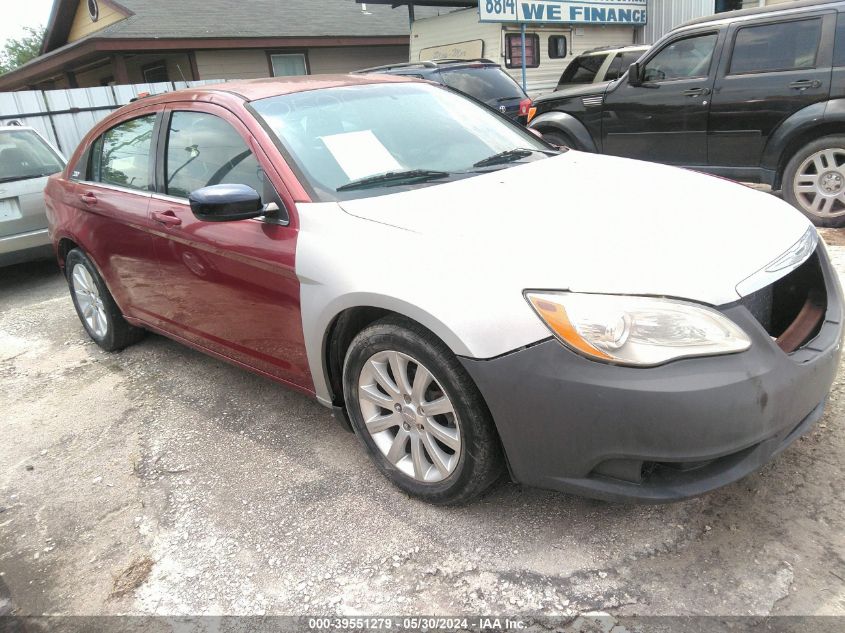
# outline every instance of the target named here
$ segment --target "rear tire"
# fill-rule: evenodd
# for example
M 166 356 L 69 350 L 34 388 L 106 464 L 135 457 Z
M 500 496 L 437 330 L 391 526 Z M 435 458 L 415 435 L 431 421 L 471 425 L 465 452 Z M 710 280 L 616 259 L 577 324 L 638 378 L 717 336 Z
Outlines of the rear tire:
M 831 135 L 812 142 L 801 148 L 787 164 L 783 176 L 783 198 L 798 209 L 818 227 L 845 227 L 845 135 Z
M 117 351 L 140 340 L 144 334 L 144 330 L 130 325 L 123 317 L 113 298 L 93 263 L 81 249 L 75 248 L 66 255 L 65 269 L 73 303 L 80 320 L 91 339 L 106 351 Z
M 501 475 L 503 464 L 501 448 L 490 413 L 478 389 L 449 348 L 431 333 L 412 321 L 397 317 L 387 317 L 371 325 L 354 338 L 346 354 L 343 376 L 345 402 L 353 428 L 381 472 L 395 485 L 410 495 L 434 504 L 462 504 L 479 496 Z

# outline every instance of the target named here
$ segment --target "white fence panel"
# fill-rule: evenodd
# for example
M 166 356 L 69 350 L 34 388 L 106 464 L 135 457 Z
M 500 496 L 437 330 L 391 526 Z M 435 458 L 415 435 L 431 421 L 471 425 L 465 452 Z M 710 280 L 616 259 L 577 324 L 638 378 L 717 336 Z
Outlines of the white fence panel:
M 191 82 L 174 82 L 98 87 L 77 89 L 42 91 L 28 91 L 0 93 L 0 125 L 7 125 L 12 121 L 18 121 L 22 124 L 34 128 L 69 157 L 90 129 L 114 110 L 128 103 L 143 93 L 158 94 L 186 88 L 221 83 L 226 80 L 204 80 Z
M 118 106 L 113 93 L 110 87 L 94 87 L 96 88 L 73 89 L 58 91 L 46 91 L 44 94 L 49 111 L 55 114 L 50 114 L 58 141 L 58 145 L 68 157 L 78 143 L 90 129 Z

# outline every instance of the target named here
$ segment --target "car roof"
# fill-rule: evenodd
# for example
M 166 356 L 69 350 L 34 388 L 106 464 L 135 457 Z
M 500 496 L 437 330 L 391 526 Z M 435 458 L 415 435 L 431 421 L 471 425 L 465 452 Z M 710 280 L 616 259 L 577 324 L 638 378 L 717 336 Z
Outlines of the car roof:
M 649 49 L 650 45 L 630 45 L 628 46 L 606 46 L 594 48 L 583 52 L 578 56 L 605 54 L 615 52 L 638 51 L 644 51 Z
M 0 132 L 7 131 L 12 131 L 27 130 L 35 132 L 36 130 L 30 126 L 16 125 L 0 125 Z
M 750 18 L 761 15 L 775 14 L 785 12 L 794 12 L 800 9 L 822 7 L 829 5 L 840 5 L 845 7 L 843 0 L 793 0 L 792 2 L 737 10 L 699 18 L 689 21 L 679 26 L 678 30 L 698 25 L 717 23 L 726 23 L 733 20 Z
M 493 61 L 485 58 L 471 59 L 445 59 L 440 59 L 399 63 L 367 68 L 355 71 L 356 74 L 380 73 L 389 73 L 394 71 L 435 70 L 447 70 L 481 66 L 496 67 L 500 67 L 500 65 Z
M 397 75 L 368 75 L 342 74 L 330 75 L 311 75 L 288 77 L 276 77 L 247 80 L 238 80 L 224 83 L 207 85 L 144 97 L 134 102 L 134 105 L 160 102 L 179 101 L 194 99 L 206 99 L 213 94 L 225 94 L 234 95 L 246 101 L 252 101 L 265 98 L 309 91 L 341 87 L 375 84 L 404 83 L 420 81 L 414 78 Z

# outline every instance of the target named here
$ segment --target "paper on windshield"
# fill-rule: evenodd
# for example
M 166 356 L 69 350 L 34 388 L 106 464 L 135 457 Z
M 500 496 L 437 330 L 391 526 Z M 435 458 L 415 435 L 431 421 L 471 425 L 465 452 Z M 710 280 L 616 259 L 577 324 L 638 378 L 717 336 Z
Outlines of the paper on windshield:
M 346 175 L 353 181 L 362 178 L 391 171 L 404 169 L 370 129 L 366 130 L 338 134 L 320 137 Z

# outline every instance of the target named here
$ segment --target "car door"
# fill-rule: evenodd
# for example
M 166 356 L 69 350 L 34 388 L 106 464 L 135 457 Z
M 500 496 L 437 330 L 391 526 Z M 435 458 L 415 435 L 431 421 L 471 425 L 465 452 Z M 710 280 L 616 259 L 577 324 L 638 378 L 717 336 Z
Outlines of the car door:
M 832 46 L 820 46 L 821 42 L 833 42 L 836 15 L 833 11 L 809 13 L 802 12 L 800 17 L 770 19 L 735 24 L 728 30 L 726 53 L 721 59 L 711 103 L 708 145 L 709 163 L 714 166 L 758 167 L 767 141 L 780 124 L 793 113 L 816 102 L 827 100 L 830 91 L 832 67 Z
M 299 301 L 299 284 L 294 267 L 296 232 L 286 211 L 293 206 L 280 178 L 243 123 L 227 109 L 209 104 L 193 104 L 182 108 L 176 105 L 168 109 L 161 129 L 161 148 L 158 154 L 158 190 L 151 203 L 151 216 L 158 225 L 155 242 L 157 256 L 163 278 L 163 303 L 157 307 L 160 327 L 206 349 L 296 385 L 307 387 L 311 384 L 303 340 Z M 192 191 L 215 184 L 246 184 L 260 192 L 265 203 L 272 202 L 281 208 L 279 218 L 254 219 L 230 222 L 209 222 L 196 219 L 187 200 Z
M 709 97 L 713 85 L 715 70 L 714 59 L 724 32 L 717 30 L 708 30 L 703 32 L 685 33 L 670 40 L 647 57 L 641 65 L 642 73 L 641 83 L 620 82 L 608 90 L 603 107 L 602 128 L 603 153 L 679 165 L 705 165 L 707 157 L 707 122 L 709 107 Z
M 143 319 L 150 306 L 156 303 L 160 280 L 151 231 L 156 227 L 148 215 L 153 186 L 153 152 L 160 114 L 153 109 L 132 114 L 100 135 L 88 150 L 84 173 L 80 175 L 73 203 L 79 212 L 78 239 L 98 267 L 116 301 L 124 314 Z

